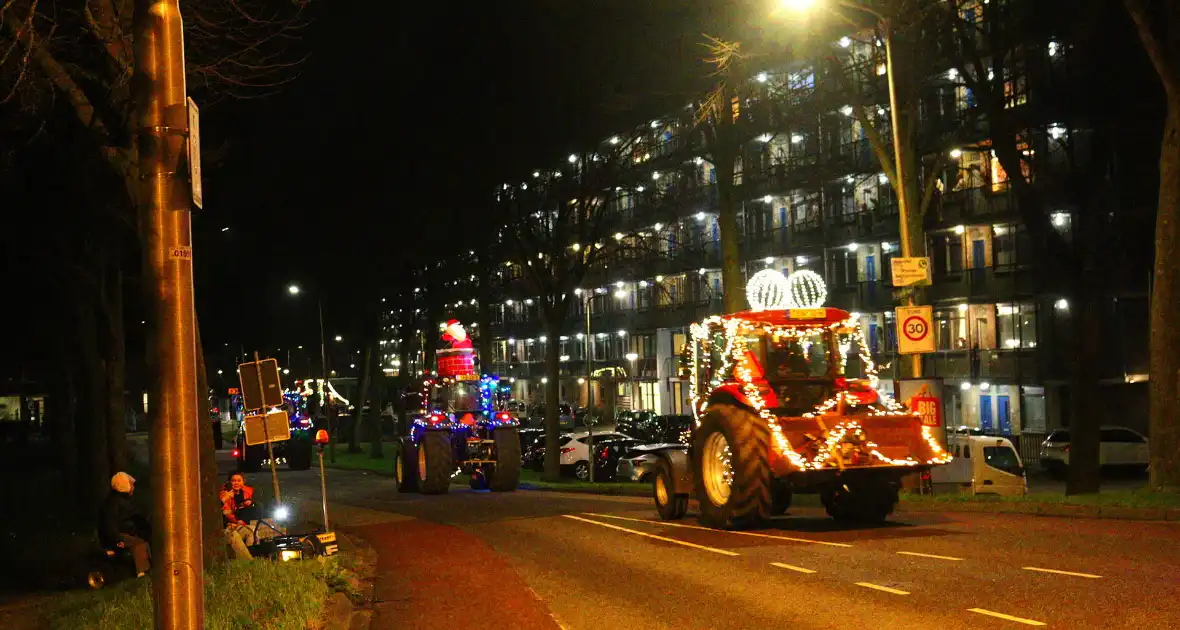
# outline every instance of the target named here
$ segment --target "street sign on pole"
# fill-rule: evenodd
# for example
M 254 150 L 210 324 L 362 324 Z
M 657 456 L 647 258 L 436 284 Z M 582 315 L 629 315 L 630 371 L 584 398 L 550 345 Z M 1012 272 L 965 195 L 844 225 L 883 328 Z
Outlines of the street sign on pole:
M 290 439 L 290 427 L 288 414 L 284 410 L 271 413 L 245 416 L 245 440 L 248 447 L 269 442 L 276 442 Z
M 199 119 L 199 109 L 191 97 L 187 99 L 189 127 L 188 149 L 189 153 L 188 157 L 191 183 L 192 198 L 195 206 L 199 209 L 203 209 L 203 194 L 201 174 L 200 136 Z
M 896 307 L 896 320 L 898 328 L 898 352 L 902 354 L 911 354 L 930 353 L 935 351 L 935 345 L 932 321 L 932 306 L 927 306 Z
M 927 286 L 932 283 L 930 259 L 926 257 L 893 257 L 891 261 L 892 284 L 896 287 L 919 286 Z
M 276 358 L 259 361 L 240 364 L 238 369 L 243 399 L 243 407 L 248 410 L 261 409 L 283 405 L 282 390 L 279 377 L 279 370 Z

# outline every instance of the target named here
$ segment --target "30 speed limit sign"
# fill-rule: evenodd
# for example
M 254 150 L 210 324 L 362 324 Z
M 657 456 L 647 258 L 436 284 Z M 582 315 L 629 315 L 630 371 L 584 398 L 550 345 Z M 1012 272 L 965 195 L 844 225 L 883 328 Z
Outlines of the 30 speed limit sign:
M 932 306 L 896 307 L 896 321 L 898 328 L 898 351 L 902 354 L 930 353 L 935 351 L 935 344 L 933 331 Z

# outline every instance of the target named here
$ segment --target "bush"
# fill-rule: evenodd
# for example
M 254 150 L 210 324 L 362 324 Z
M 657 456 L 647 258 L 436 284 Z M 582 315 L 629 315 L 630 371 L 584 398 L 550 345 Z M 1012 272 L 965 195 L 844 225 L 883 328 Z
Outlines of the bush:
M 205 572 L 205 628 L 211 630 L 266 630 L 306 629 L 310 621 L 319 619 L 331 588 L 328 583 L 338 583 L 340 572 L 334 560 L 325 561 L 279 562 L 264 560 L 225 562 Z M 153 626 L 150 576 L 124 582 L 100 591 L 68 594 L 54 600 L 47 615 L 51 627 L 74 628 L 92 628 L 96 630 L 150 630 Z

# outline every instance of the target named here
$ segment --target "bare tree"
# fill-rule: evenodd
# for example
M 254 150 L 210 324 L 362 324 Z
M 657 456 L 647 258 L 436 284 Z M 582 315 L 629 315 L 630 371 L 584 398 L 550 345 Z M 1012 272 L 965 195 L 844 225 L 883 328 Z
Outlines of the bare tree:
M 118 232 L 108 226 L 121 224 L 126 232 L 97 246 L 104 259 L 100 266 L 74 265 L 86 272 L 80 284 L 91 288 L 97 308 L 82 308 L 104 316 L 94 324 L 102 331 L 106 357 L 91 370 L 108 378 L 102 398 L 89 401 L 101 413 L 81 415 L 85 418 L 107 418 L 101 451 L 114 467 L 122 467 L 122 438 L 124 346 L 122 282 L 137 239 L 140 175 L 136 129 L 135 38 L 141 31 L 135 27 L 152 4 L 143 0 L 87 0 L 73 3 L 56 0 L 0 0 L 0 108 L 12 123 L 5 128 L 7 154 L 34 139 L 61 144 L 63 152 L 87 154 L 106 167 L 110 177 L 94 175 L 95 184 L 81 197 L 100 198 L 102 203 L 89 205 L 117 208 L 110 216 L 84 216 L 82 221 L 64 223 L 63 232 L 73 226 L 83 238 L 90 238 L 79 225 L 100 225 L 107 232 Z M 186 45 L 190 93 L 206 103 L 227 97 L 243 98 L 271 93 L 296 76 L 302 54 L 293 43 L 306 25 L 304 0 L 204 0 L 186 5 Z M 202 449 L 202 468 L 216 469 L 212 451 Z M 220 541 L 214 519 L 205 535 Z M 216 489 L 209 476 L 204 491 L 215 497 Z
M 1150 322 L 1150 417 L 1151 451 L 1150 480 L 1153 487 L 1174 490 L 1180 488 L 1180 306 L 1180 186 L 1180 37 L 1180 5 L 1164 0 L 1125 0 L 1125 5 L 1135 24 L 1144 48 L 1164 88 L 1167 108 L 1160 151 L 1158 207 L 1155 226 L 1155 249 Z
M 555 479 L 559 476 L 559 405 L 560 337 L 574 301 L 579 300 L 583 283 L 606 280 L 607 264 L 617 274 L 620 259 L 651 250 L 659 236 L 651 226 L 639 226 L 620 209 L 620 200 L 636 194 L 653 208 L 665 194 L 657 187 L 647 188 L 642 184 L 648 170 L 635 167 L 637 162 L 643 163 L 651 130 L 639 128 L 572 155 L 559 171 L 538 172 L 534 180 L 515 186 L 506 185 L 497 195 L 497 204 L 507 221 L 500 234 L 512 256 L 507 265 L 515 267 L 528 291 L 536 297 L 539 318 L 549 341 L 545 345 L 545 374 L 553 386 L 545 388 L 546 478 Z
M 712 74 L 716 79 L 715 87 L 696 106 L 696 130 L 699 134 L 704 157 L 715 169 L 722 264 L 723 308 L 727 314 L 745 309 L 743 264 L 740 248 L 741 234 L 738 222 L 738 212 L 740 205 L 740 170 L 747 145 L 760 135 L 774 130 L 771 109 L 779 103 L 774 99 L 753 100 L 747 89 L 751 79 L 747 69 L 748 55 L 743 52 L 741 44 L 706 35 L 707 61 L 714 69 Z
M 1101 2 L 1087 2 L 1074 7 L 1082 18 L 1063 33 L 1063 41 L 1046 44 L 1046 24 L 1055 21 L 1053 10 L 1038 3 L 988 3 L 977 0 L 952 0 L 934 5 L 935 17 L 931 25 L 963 88 L 968 91 L 987 131 L 974 148 L 994 155 L 1003 172 L 993 170 L 991 179 L 1009 186 L 1021 219 L 1030 236 L 1042 291 L 1065 287 L 1071 316 L 1069 346 L 1073 352 L 1069 362 L 1071 450 L 1067 494 L 1097 492 L 1100 484 L 1099 463 L 1100 381 L 1104 342 L 1104 301 L 1109 296 L 1114 215 L 1108 209 L 1114 198 L 1112 177 L 1115 142 L 1125 124 L 1113 115 L 1118 106 L 1117 94 L 1097 86 L 1116 83 L 1122 68 L 1110 62 L 1105 49 L 1110 8 Z M 1053 198 L 1070 200 L 1075 206 L 1069 235 L 1054 226 L 1050 203 Z M 1030 102 L 1029 81 L 1057 75 L 1056 100 L 1050 102 L 1050 90 L 1041 90 L 1039 102 Z M 1069 65 L 1054 66 L 1067 51 L 1071 57 Z

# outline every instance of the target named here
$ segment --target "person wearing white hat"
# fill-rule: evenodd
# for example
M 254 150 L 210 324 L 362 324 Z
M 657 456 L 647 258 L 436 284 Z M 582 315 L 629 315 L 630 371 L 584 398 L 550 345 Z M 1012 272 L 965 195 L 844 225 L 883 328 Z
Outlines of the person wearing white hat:
M 138 576 L 142 578 L 150 568 L 150 549 L 147 541 L 150 537 L 150 525 L 147 520 L 137 509 L 131 500 L 135 487 L 135 478 L 125 472 L 120 471 L 113 475 L 110 482 L 111 490 L 101 506 L 98 530 L 99 537 L 102 544 L 107 550 L 126 549 L 132 556 Z

